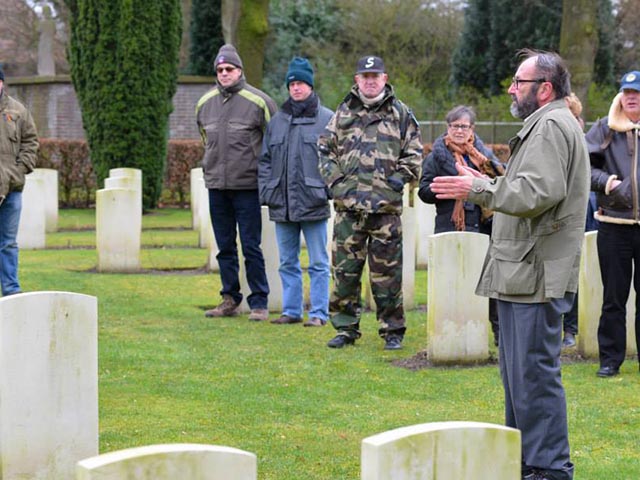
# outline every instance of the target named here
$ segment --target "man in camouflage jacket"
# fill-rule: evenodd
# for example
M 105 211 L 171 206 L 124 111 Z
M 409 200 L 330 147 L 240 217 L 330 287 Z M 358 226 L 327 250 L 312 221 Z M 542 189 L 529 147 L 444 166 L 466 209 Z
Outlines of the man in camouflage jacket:
M 0 283 L 3 297 L 21 292 L 18 276 L 18 254 L 17 235 L 22 205 L 22 192 L 25 182 L 25 175 L 29 173 L 35 168 L 37 152 L 39 145 L 35 124 L 28 110 L 19 102 L 7 94 L 4 89 L 4 73 L 0 68 Z
M 379 334 L 385 341 L 385 349 L 391 350 L 400 349 L 405 331 L 405 321 L 402 300 L 402 230 L 401 219 L 404 184 L 418 178 L 423 149 L 418 124 L 410 110 L 394 96 L 393 87 L 388 84 L 383 62 L 379 57 L 367 56 L 358 60 L 355 84 L 327 126 L 327 133 L 319 138 L 320 171 L 332 195 L 336 212 L 332 250 L 334 288 L 330 299 L 331 322 L 338 333 L 327 345 L 333 349 L 354 343 L 360 337 L 359 324 L 361 311 L 360 290 L 362 269 L 367 258 L 369 266 L 371 286 L 377 309 L 377 317 L 380 323 Z

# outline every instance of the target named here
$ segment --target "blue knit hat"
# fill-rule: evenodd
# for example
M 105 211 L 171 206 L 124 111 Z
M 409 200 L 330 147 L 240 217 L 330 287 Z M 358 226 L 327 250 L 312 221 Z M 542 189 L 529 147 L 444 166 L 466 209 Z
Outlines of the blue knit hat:
M 4 73 L 2 67 L 0 63 L 0 81 L 4 81 L 5 79 Z
M 294 81 L 301 81 L 313 88 L 314 86 L 314 76 L 313 69 L 310 63 L 306 58 L 298 57 L 294 57 L 289 64 L 285 79 L 285 83 L 288 89 L 290 83 Z

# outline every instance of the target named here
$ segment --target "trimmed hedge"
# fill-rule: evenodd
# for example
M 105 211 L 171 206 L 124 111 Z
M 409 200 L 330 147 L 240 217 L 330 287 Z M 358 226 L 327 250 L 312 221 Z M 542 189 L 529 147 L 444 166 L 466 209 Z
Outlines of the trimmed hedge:
M 85 140 L 70 140 L 41 138 L 37 164 L 38 168 L 50 168 L 58 170 L 59 176 L 59 189 L 60 207 L 82 207 L 87 208 L 93 205 L 95 201 L 95 192 L 97 188 L 97 178 L 91 162 L 89 149 Z M 201 161 L 204 151 L 200 140 L 184 139 L 186 140 L 169 140 L 167 149 L 166 168 L 164 176 L 162 194 L 159 205 L 175 205 L 185 208 L 189 205 L 190 170 L 201 166 Z M 509 156 L 509 149 L 507 145 L 498 144 L 489 146 L 501 161 L 506 162 Z M 431 144 L 424 144 L 425 155 L 431 151 Z

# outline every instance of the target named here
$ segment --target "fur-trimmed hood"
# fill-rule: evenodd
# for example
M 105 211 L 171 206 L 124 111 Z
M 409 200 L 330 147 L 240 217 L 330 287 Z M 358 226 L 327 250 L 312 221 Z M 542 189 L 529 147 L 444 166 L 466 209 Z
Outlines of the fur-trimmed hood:
M 623 92 L 619 92 L 614 98 L 611 105 L 608 116 L 608 125 L 610 129 L 619 132 L 626 132 L 635 129 L 640 129 L 640 124 L 633 123 L 624 113 L 621 102 Z

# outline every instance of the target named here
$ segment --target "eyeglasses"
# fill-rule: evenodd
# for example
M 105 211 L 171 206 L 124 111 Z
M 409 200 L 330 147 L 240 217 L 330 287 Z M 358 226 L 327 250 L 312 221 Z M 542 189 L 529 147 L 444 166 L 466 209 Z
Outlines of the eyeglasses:
M 515 85 L 516 90 L 518 90 L 521 83 L 542 83 L 546 82 L 546 79 L 542 78 L 536 79 L 520 79 L 516 77 L 512 77 L 512 84 Z
M 235 70 L 236 70 L 237 67 L 229 66 L 231 67 L 218 67 L 215 71 L 219 74 L 223 72 L 225 72 L 229 73 Z
M 461 124 L 449 124 L 448 127 L 453 130 L 460 130 L 465 131 L 473 127 L 471 126 L 473 125 Z

